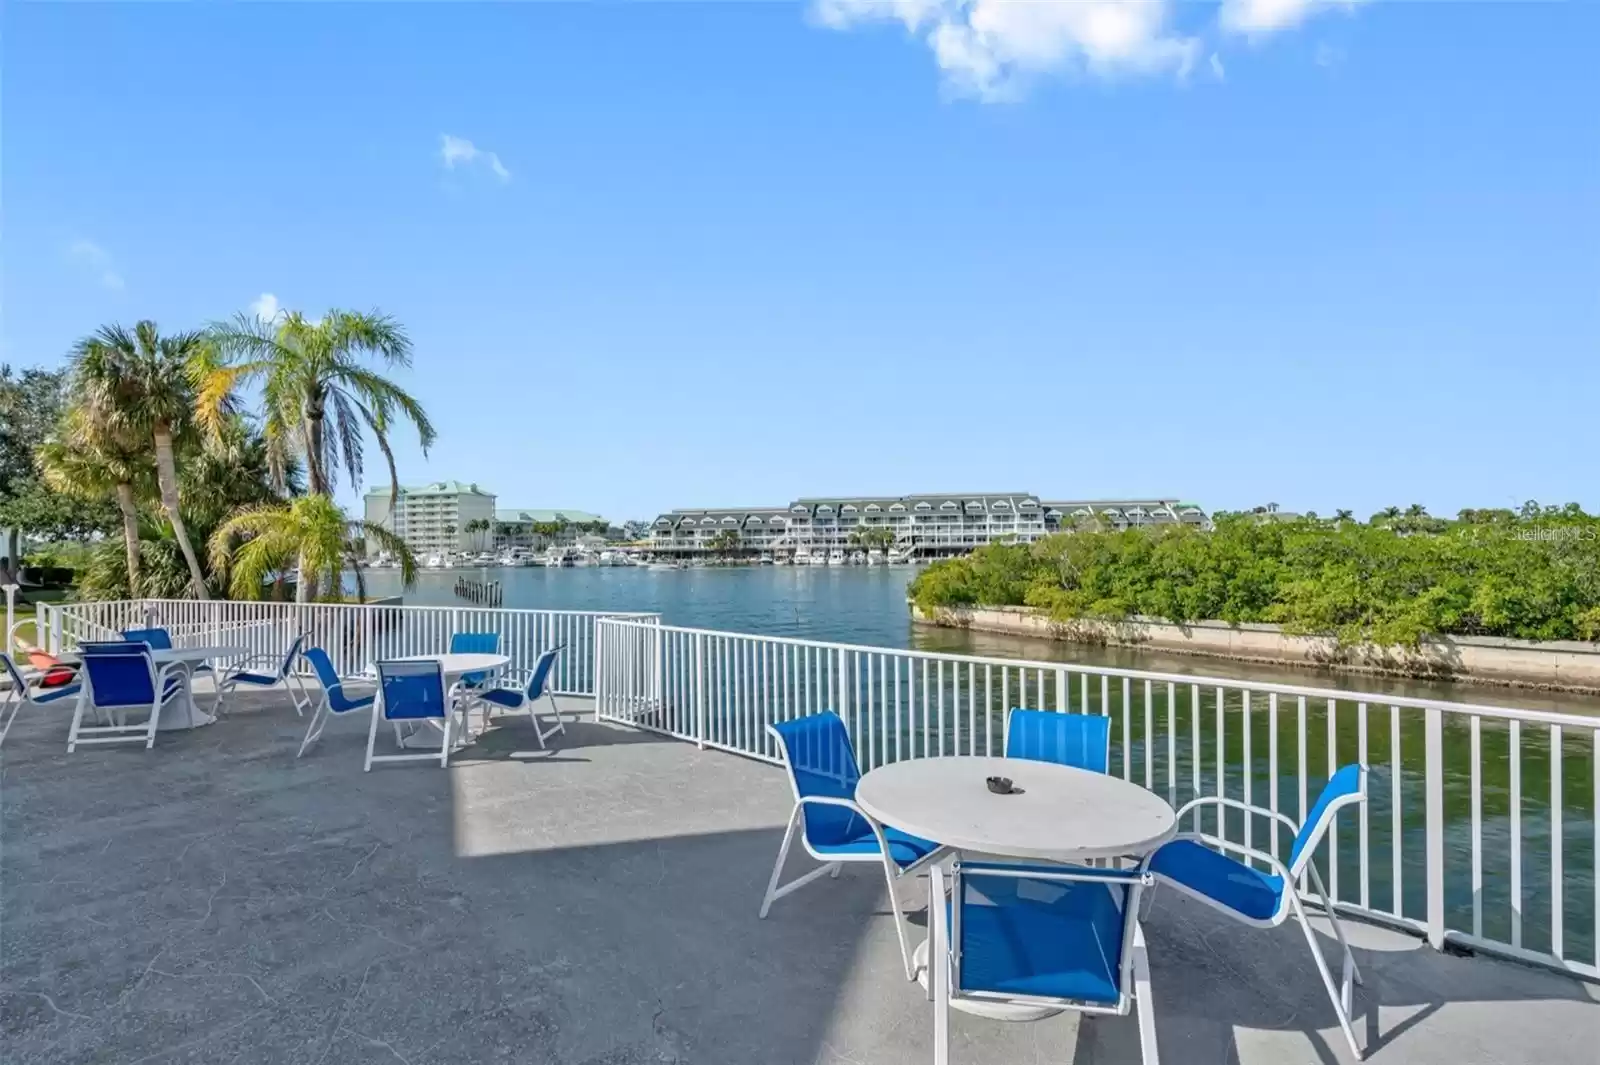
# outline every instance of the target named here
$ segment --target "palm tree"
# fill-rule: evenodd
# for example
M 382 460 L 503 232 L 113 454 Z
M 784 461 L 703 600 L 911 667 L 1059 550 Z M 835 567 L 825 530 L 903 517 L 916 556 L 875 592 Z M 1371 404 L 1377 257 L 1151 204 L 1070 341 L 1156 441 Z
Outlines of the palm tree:
M 208 599 L 204 577 L 181 514 L 174 439 L 191 431 L 196 407 L 193 377 L 205 363 L 206 353 L 203 335 L 191 332 L 162 337 L 153 321 L 141 320 L 131 334 L 119 325 L 107 326 L 76 344 L 72 354 L 72 388 L 76 405 L 98 433 L 128 441 L 152 440 L 154 446 L 160 502 L 188 567 L 195 598 Z M 230 388 L 216 395 L 212 404 L 219 419 L 232 411 Z
M 57 434 L 43 442 L 36 450 L 36 460 L 46 484 L 56 491 L 79 498 L 96 499 L 114 496 L 122 519 L 128 584 L 131 598 L 141 596 L 141 543 L 138 500 L 148 496 L 154 486 L 154 473 L 145 457 L 112 437 L 97 433 L 81 411 L 68 412 Z
M 386 462 L 393 494 L 398 496 L 398 479 L 388 435 L 398 417 L 410 421 L 416 428 L 425 454 L 435 439 L 435 430 L 419 402 L 392 380 L 362 365 L 363 357 L 374 357 L 389 367 L 409 367 L 412 349 L 408 336 L 395 320 L 383 314 L 332 310 L 315 322 L 291 311 L 268 323 L 244 314 L 212 327 L 211 335 L 218 348 L 230 361 L 209 366 L 201 385 L 201 417 L 209 427 L 214 427 L 222 400 L 241 382 L 260 380 L 265 408 L 263 426 L 275 466 L 281 471 L 286 455 L 297 452 L 305 458 L 310 493 L 331 495 L 341 464 L 353 486 L 359 486 L 364 470 L 362 427 L 371 431 Z
M 1334 518 L 1335 523 L 1341 525 L 1346 522 L 1353 521 L 1353 511 L 1346 509 L 1337 509 Z
M 447 551 L 454 552 L 458 545 L 455 536 L 458 530 L 456 525 L 448 523 L 443 526 L 443 531 L 448 544 Z
M 1402 512 L 1397 506 L 1390 506 L 1373 515 L 1369 523 L 1375 525 L 1387 524 L 1391 523 L 1400 517 Z
M 372 540 L 400 561 L 402 583 L 407 587 L 415 585 L 416 559 L 403 540 L 379 524 L 350 519 L 327 495 L 310 494 L 286 503 L 241 509 L 220 526 L 210 539 L 209 550 L 213 571 L 228 579 L 230 594 L 237 599 L 260 599 L 270 577 L 298 560 L 302 572 L 296 588 L 296 602 L 309 602 L 313 575 L 337 595 L 346 567 L 353 567 L 362 585 L 360 559 L 366 538 Z

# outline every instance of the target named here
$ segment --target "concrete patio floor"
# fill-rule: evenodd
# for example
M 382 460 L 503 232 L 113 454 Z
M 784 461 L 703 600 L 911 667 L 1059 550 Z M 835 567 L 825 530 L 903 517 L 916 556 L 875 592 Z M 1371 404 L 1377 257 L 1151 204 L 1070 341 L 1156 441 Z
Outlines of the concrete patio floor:
M 755 915 L 791 803 L 784 776 L 764 764 L 584 721 L 541 755 L 524 720 L 505 720 L 445 771 L 420 763 L 361 771 L 367 717 L 335 721 L 305 760 L 293 757 L 304 726 L 280 695 L 241 696 L 218 725 L 160 736 L 156 747 L 64 749 L 66 718 L 19 720 L 0 754 L 0 1057 L 6 1065 L 79 1062 L 435 1063 L 776 1065 L 925 1063 L 931 1060 L 931 1006 L 904 977 L 880 875 L 861 867 L 782 899 L 765 922 Z M 1412 938 L 1357 924 L 1353 932 L 1368 983 L 1356 1000 L 1370 1061 L 1445 1065 L 1594 1062 L 1600 1045 L 1600 994 L 1591 986 L 1513 964 L 1438 954 Z M 1167 893 L 1147 921 L 1162 1060 L 1180 1065 L 1320 1065 L 1350 1060 L 1297 928 L 1256 933 Z M 1067 1015 L 1025 1026 L 955 1015 L 953 1060 L 966 1063 L 1137 1063 L 1135 1021 Z M 922 920 L 917 884 L 902 896 Z

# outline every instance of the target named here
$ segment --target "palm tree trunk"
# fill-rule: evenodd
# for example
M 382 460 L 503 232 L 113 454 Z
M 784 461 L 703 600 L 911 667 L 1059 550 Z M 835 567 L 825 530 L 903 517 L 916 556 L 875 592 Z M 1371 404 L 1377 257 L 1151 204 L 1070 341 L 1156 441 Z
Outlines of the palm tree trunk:
M 130 483 L 118 483 L 116 487 L 116 499 L 122 518 L 125 546 L 130 598 L 140 598 L 142 593 L 141 550 L 137 512 L 133 487 Z
M 324 467 L 324 417 L 320 404 L 315 402 L 308 404 L 304 428 L 305 436 L 308 494 L 317 495 L 330 495 L 327 473 Z
M 163 423 L 157 423 L 154 433 L 159 487 L 162 504 L 189 569 L 195 597 L 201 601 L 209 598 L 204 581 L 204 577 L 181 515 L 173 445 L 170 427 Z
M 307 603 L 311 601 L 315 593 L 313 588 L 314 580 L 304 552 L 302 551 L 298 557 L 298 572 L 296 580 L 295 603 Z

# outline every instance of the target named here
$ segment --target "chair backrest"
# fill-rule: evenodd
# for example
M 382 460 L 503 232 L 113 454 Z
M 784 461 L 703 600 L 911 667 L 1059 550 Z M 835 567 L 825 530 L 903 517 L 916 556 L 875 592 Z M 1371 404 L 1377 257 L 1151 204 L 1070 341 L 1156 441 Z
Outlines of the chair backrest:
M 1100 773 L 1108 772 L 1109 756 L 1110 722 L 1107 716 L 1015 708 L 1006 715 L 1005 757 L 1057 763 Z
M 379 661 L 377 667 L 384 719 L 390 720 L 414 720 L 430 718 L 444 718 L 448 710 L 440 664 L 435 661 Z
M 1048 909 L 1066 909 L 1085 932 L 1072 940 L 1080 955 L 1073 960 L 1070 994 L 1063 987 L 1062 998 L 1114 1006 L 1126 999 L 1131 988 L 1132 951 L 1143 877 L 1137 870 L 1054 868 L 997 863 L 956 861 L 951 870 L 952 934 L 955 986 L 958 991 L 997 992 L 1005 988 L 987 985 L 985 978 L 1008 982 L 1030 975 L 1032 960 L 1027 939 L 1031 930 L 1045 936 L 1059 933 L 1059 926 L 1046 923 L 1030 930 L 1028 917 Z M 992 924 L 969 918 L 978 907 L 1010 907 L 1014 911 L 1007 934 L 997 935 Z M 976 977 L 962 965 L 963 957 L 986 957 Z
M 833 712 L 823 712 L 769 726 L 780 745 L 796 799 L 816 796 L 853 799 L 861 774 L 846 728 L 841 718 Z M 837 845 L 857 837 L 870 827 L 861 816 L 843 807 L 809 804 L 804 807 L 804 826 L 807 840 L 814 846 Z
M 459 632 L 452 634 L 449 646 L 449 653 L 468 654 L 495 654 L 499 652 L 500 637 L 498 633 L 490 632 Z M 482 671 L 461 674 L 460 680 L 467 684 L 480 684 L 487 679 L 489 673 Z
M 286 653 L 278 673 L 279 680 L 283 680 L 287 678 L 294 668 L 295 659 L 301 654 L 307 637 L 304 633 L 300 633 L 292 643 Z
M 155 669 L 150 646 L 142 641 L 125 642 L 93 642 L 81 644 L 79 650 L 94 705 L 101 707 L 150 706 L 155 703 Z
M 546 689 L 557 656 L 565 645 L 559 645 L 543 652 L 537 660 L 531 672 L 525 696 L 531 701 L 542 697 Z
M 165 628 L 157 628 L 127 629 L 123 631 L 124 640 L 144 643 L 157 650 L 173 650 L 173 645 L 170 634 Z
M 1344 806 L 1362 802 L 1366 800 L 1366 769 L 1358 764 L 1350 764 L 1341 768 L 1333 775 L 1316 800 L 1294 841 L 1287 865 L 1289 872 L 1297 877 L 1313 856 L 1317 846 L 1339 810 Z
M 329 706 L 336 712 L 343 712 L 355 706 L 345 695 L 342 686 L 342 680 L 325 650 L 319 647 L 308 647 L 301 652 L 303 658 L 311 665 L 320 685 L 324 690 L 329 701 Z
M 458 632 L 452 634 L 449 646 L 449 653 L 499 653 L 500 634 L 492 632 Z
M 12 690 L 19 699 L 26 699 L 28 687 L 11 657 L 4 652 L 0 652 L 0 664 L 3 668 L 4 678 L 8 680 Z

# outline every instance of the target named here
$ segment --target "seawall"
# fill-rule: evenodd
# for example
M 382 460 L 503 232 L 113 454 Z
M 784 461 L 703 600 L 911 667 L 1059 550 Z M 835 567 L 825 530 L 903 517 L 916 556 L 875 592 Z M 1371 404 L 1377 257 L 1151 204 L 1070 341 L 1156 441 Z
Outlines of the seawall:
M 1149 648 L 1166 652 L 1312 668 L 1336 668 L 1402 676 L 1428 677 L 1600 694 L 1600 643 L 1569 641 L 1534 642 L 1490 637 L 1445 637 L 1424 641 L 1419 647 L 1340 646 L 1334 638 L 1286 634 L 1276 625 L 1202 621 L 1181 625 L 1141 617 L 1120 622 L 1089 620 L 1058 621 L 1027 607 L 943 608 L 930 617 L 912 604 L 913 619 L 920 623 L 1069 642 Z

